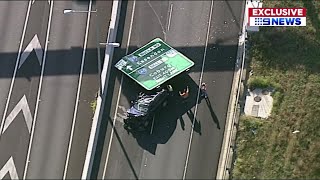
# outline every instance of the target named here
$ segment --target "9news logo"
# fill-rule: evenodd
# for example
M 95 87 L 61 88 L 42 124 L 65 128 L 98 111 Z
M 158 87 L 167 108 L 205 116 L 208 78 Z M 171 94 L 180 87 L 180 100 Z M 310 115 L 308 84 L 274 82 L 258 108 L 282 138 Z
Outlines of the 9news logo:
M 249 8 L 249 26 L 306 26 L 306 9 L 304 8 Z

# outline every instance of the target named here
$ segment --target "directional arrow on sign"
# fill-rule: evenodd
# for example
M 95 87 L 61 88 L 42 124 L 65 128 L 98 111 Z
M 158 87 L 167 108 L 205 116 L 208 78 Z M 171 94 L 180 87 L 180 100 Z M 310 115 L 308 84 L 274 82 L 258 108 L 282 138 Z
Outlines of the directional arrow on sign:
M 10 125 L 21 110 L 22 110 L 25 121 L 30 134 L 32 121 L 32 117 L 30 109 L 28 105 L 28 104 L 25 94 L 14 108 L 7 118 L 6 118 L 4 126 L 2 133 L 3 134 Z
M 130 66 L 126 66 L 126 69 L 130 70 L 134 70 L 132 68 L 132 66 L 128 65 Z
M 18 176 L 16 168 L 14 162 L 13 157 L 11 156 L 4 166 L 1 168 L 0 173 L 0 179 L 3 179 L 6 174 L 9 173 L 9 174 L 12 180 L 13 179 L 19 179 Z
M 21 55 L 20 61 L 19 64 L 19 68 L 20 68 L 32 51 L 35 50 L 36 55 L 38 59 L 40 66 L 42 62 L 43 48 L 42 50 L 41 45 L 38 38 L 37 34 L 35 34 L 33 38 L 28 45 Z

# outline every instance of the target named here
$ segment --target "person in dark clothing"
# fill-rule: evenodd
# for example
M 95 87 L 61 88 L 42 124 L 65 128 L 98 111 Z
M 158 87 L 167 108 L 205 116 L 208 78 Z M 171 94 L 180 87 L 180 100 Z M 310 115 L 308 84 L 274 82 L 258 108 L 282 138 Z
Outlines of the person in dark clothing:
M 203 82 L 200 87 L 201 91 L 201 97 L 204 97 L 206 100 L 208 98 L 207 89 L 206 83 Z

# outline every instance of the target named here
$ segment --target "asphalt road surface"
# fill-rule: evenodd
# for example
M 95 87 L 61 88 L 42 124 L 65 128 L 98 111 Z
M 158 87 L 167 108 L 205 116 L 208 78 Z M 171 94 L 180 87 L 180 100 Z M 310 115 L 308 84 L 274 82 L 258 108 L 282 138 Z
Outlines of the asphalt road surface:
M 36 1 L 17 2 L 7 1 L 1 2 L 0 6 L 1 14 L 0 21 L 2 25 L 0 38 L 8 42 L 0 44 L 1 69 L 0 80 L 1 90 L 1 107 L 0 162 L 0 178 L 11 178 L 44 179 L 81 178 L 93 114 L 90 104 L 98 91 L 97 60 L 97 42 L 104 42 L 107 36 L 107 29 L 110 17 L 112 2 L 100 2 L 96 4 L 91 1 Z M 86 11 L 98 9 L 98 13 L 79 13 L 63 14 L 63 9 L 70 9 Z M 100 34 L 96 35 L 98 26 Z M 101 55 L 105 50 L 101 48 Z
M 150 131 L 145 133 L 128 133 L 123 127 L 124 110 L 129 107 L 129 103 L 142 88 L 113 68 L 111 72 L 111 82 L 115 83 L 109 90 L 110 95 L 106 105 L 105 121 L 102 125 L 102 134 L 100 138 L 100 146 L 96 154 L 94 171 L 91 177 L 101 179 L 113 179 L 117 178 L 130 179 L 214 179 L 216 175 L 226 118 L 228 102 L 231 89 L 234 68 L 236 61 L 237 46 L 244 3 L 240 1 L 130 1 L 123 3 L 121 18 L 117 41 L 121 43 L 121 48 L 116 50 L 113 61 L 117 61 L 123 56 L 142 46 L 154 38 L 159 37 L 194 61 L 195 65 L 187 74 L 179 76 L 176 85 L 188 85 L 190 89 L 190 96 L 187 104 L 183 105 L 176 99 L 171 99 L 167 107 L 155 116 L 154 125 Z M 209 101 L 205 101 L 198 96 L 199 90 L 198 85 L 202 81 L 207 83 Z
M 17 56 L 17 53 L 19 49 L 19 44 L 21 36 L 23 29 L 28 3 L 29 2 L 25 1 L 18 3 L 14 1 L 0 1 L 0 24 L 2 25 L 0 29 L 0 38 L 2 42 L 0 45 L 0 60 L 1 58 L 0 65 L 0 101 L 5 102 L 7 97 L 10 86 L 11 80 L 13 73 Z M 2 118 L 5 107 L 5 103 L 0 103 L 0 114 Z M 19 9 L 21 11 L 15 11 Z

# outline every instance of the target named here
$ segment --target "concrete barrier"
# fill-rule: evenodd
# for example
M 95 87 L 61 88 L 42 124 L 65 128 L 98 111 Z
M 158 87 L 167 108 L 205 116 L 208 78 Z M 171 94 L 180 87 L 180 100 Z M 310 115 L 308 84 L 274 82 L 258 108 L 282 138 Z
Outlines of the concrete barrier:
M 242 28 L 240 34 L 238 46 L 237 58 L 236 62 L 234 75 L 232 88 L 230 96 L 225 128 L 224 135 L 223 143 L 221 149 L 216 179 L 228 179 L 232 168 L 233 155 L 234 153 L 231 147 L 234 147 L 235 137 L 236 131 L 235 126 L 238 122 L 239 115 L 240 110 L 238 102 L 240 93 L 241 82 L 244 64 L 245 56 L 245 42 L 247 35 L 246 31 L 247 21 L 248 20 L 247 15 L 247 2 L 244 10 L 243 17 L 243 21 Z
M 94 115 L 90 135 L 87 150 L 86 156 L 81 179 L 90 179 L 92 170 L 95 153 L 96 150 L 100 127 L 103 115 L 105 101 L 107 93 L 109 79 L 113 53 L 115 47 L 107 44 L 112 43 L 116 41 L 117 29 L 119 20 L 121 5 L 122 0 L 113 0 L 112 10 L 111 14 L 111 18 L 108 31 L 107 43 L 106 47 L 103 67 L 101 73 L 101 88 L 102 88 L 100 96 L 97 97 L 97 104 Z
M 252 27 L 248 27 L 248 8 L 262 8 L 262 1 L 258 0 L 246 0 L 243 16 L 243 22 L 241 30 L 239 40 L 237 56 L 236 68 L 234 73 L 233 84 L 230 96 L 228 110 L 223 142 L 220 155 L 216 179 L 230 179 L 230 174 L 233 169 L 235 159 L 236 149 L 236 139 L 237 127 L 239 123 L 240 109 L 239 98 L 243 92 L 243 83 L 245 70 L 244 67 L 246 56 L 246 41 L 248 32 L 258 32 L 260 28 Z

